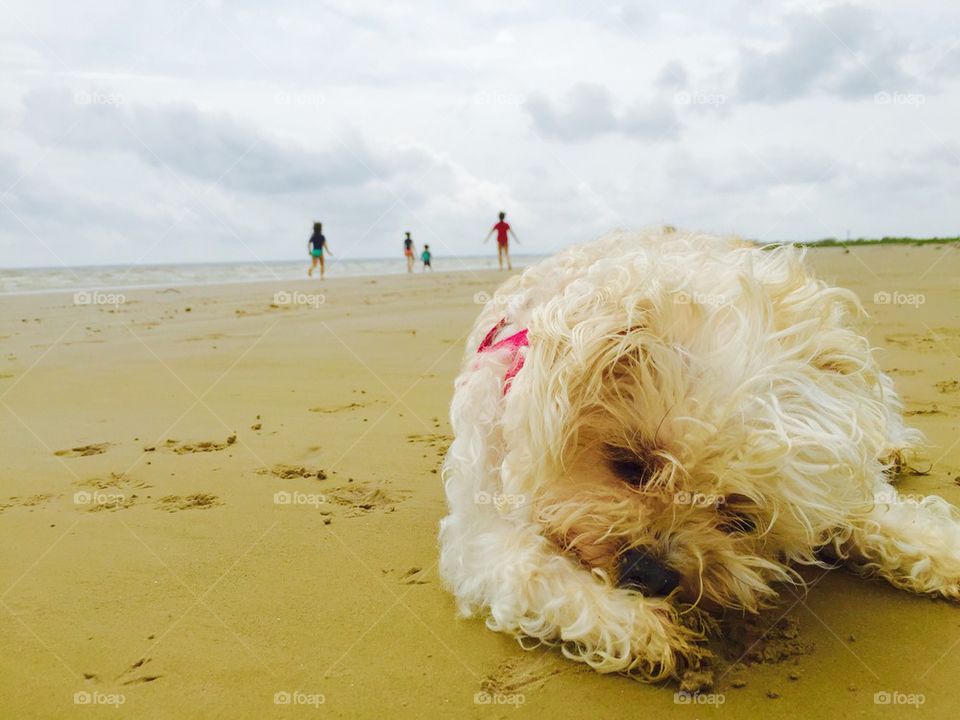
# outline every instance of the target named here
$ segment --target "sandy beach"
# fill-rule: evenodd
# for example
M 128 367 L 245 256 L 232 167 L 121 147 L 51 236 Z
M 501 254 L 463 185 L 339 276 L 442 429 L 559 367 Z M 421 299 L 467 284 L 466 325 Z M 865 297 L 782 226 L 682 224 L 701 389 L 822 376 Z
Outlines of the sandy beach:
M 487 631 L 480 621 L 458 619 L 436 572 L 436 530 L 445 507 L 438 469 L 450 438 L 447 412 L 452 385 L 478 305 L 507 275 L 487 271 L 266 283 L 0 297 L 0 540 L 4 549 L 0 572 L 0 717 L 228 718 L 251 717 L 895 717 L 948 717 L 956 714 L 956 678 L 960 665 L 960 606 L 912 596 L 841 571 L 812 574 L 808 596 L 785 589 L 782 606 L 766 620 L 774 632 L 726 641 L 732 669 L 721 677 L 710 704 L 692 707 L 675 700 L 676 685 L 653 686 L 585 670 L 549 648 L 524 652 L 513 639 Z M 870 314 L 866 330 L 906 402 L 909 420 L 930 442 L 901 486 L 902 493 L 936 493 L 960 504 L 960 249 L 933 245 L 813 249 L 808 259 L 822 277 L 855 290 Z

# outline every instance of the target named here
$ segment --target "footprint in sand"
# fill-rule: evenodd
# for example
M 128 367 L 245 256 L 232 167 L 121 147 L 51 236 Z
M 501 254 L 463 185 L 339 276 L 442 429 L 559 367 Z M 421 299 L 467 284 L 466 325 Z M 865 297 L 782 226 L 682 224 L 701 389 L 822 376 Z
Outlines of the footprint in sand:
M 947 394 L 948 393 L 954 393 L 960 391 L 960 381 L 956 380 L 945 380 L 947 381 L 942 381 L 935 384 L 936 389 L 941 393 Z
M 906 348 L 921 351 L 928 351 L 933 349 L 936 343 L 935 339 L 930 335 L 922 335 L 907 333 L 898 333 L 889 335 L 884 338 L 885 342 L 902 348 Z
M 201 493 L 184 496 L 170 495 L 163 497 L 156 501 L 156 509 L 163 510 L 170 512 L 175 512 L 183 510 L 202 509 L 208 509 L 224 503 L 219 497 L 213 495 Z
M 341 412 L 365 407 L 365 405 L 360 403 L 352 402 L 347 404 L 333 407 L 315 407 L 307 409 L 310 412 L 328 414 Z
M 901 347 L 923 351 L 929 351 L 934 350 L 955 352 L 960 345 L 956 342 L 960 336 L 960 331 L 952 328 L 936 328 L 923 335 L 903 333 L 889 335 L 885 337 L 885 341 Z
M 74 485 L 82 487 L 101 489 L 138 488 L 148 488 L 153 486 L 147 484 L 143 481 L 134 479 L 123 473 L 111 472 L 107 478 L 93 478 L 86 480 L 75 482 Z
M 436 450 L 438 456 L 444 456 L 453 440 L 453 435 L 447 434 L 431 433 L 433 434 L 410 434 L 407 438 L 407 443 L 419 443 L 424 444 L 428 447 Z
M 83 489 L 74 493 L 72 502 L 80 508 L 89 512 L 112 511 L 129 508 L 138 502 L 139 498 L 138 494 L 132 491 L 136 489 L 144 489 L 152 487 L 143 481 L 134 479 L 122 473 L 111 472 L 107 478 L 96 478 L 75 482 L 75 486 Z
M 103 493 L 93 493 L 88 495 L 93 499 L 88 503 L 87 512 L 113 511 L 130 508 L 137 503 L 138 495 L 134 494 L 127 496 L 121 494 Z M 76 492 L 75 496 L 81 494 Z
M 530 651 L 504 661 L 482 679 L 480 685 L 481 691 L 496 695 L 509 696 L 540 688 L 553 677 L 570 672 L 583 671 L 581 667 L 575 665 L 553 653 L 541 651 Z
M 781 664 L 800 656 L 812 653 L 815 648 L 814 642 L 806 642 L 801 639 L 799 618 L 790 616 L 773 619 L 768 615 L 748 616 L 730 621 L 724 628 L 725 656 L 736 660 L 736 665 L 765 664 Z
M 938 415 L 943 414 L 936 403 L 932 403 L 927 407 L 904 411 L 904 416 L 917 416 Z
M 6 503 L 0 503 L 0 514 L 11 507 L 34 507 L 44 505 L 56 496 L 50 494 L 38 494 L 27 497 L 10 496 Z
M 772 612 L 756 616 L 738 617 L 712 624 L 707 630 L 713 654 L 697 667 L 688 668 L 681 676 L 679 686 L 680 692 L 695 693 L 711 692 L 725 677 L 732 688 L 744 688 L 748 683 L 744 676 L 749 665 L 787 665 L 786 679 L 793 681 L 800 679 L 800 672 L 797 668 L 797 657 L 814 653 L 815 643 L 801 640 L 799 619 L 794 616 L 775 616 Z M 779 693 L 771 687 L 766 693 L 769 698 L 779 697 Z
M 236 434 L 232 434 L 222 442 L 213 441 L 181 442 L 171 439 L 165 440 L 164 448 L 178 454 L 186 454 L 212 452 L 221 451 L 232 445 L 236 442 L 237 438 Z
M 81 446 L 68 449 L 59 450 L 54 453 L 55 456 L 66 457 L 82 457 L 96 455 L 105 453 L 107 449 L 111 446 L 111 443 L 100 443 Z
M 365 514 L 374 510 L 395 511 L 396 505 L 408 497 L 409 493 L 390 490 L 382 484 L 367 482 L 359 482 L 335 488 L 326 493 L 327 499 L 331 502 L 349 508 L 348 516 L 353 517 Z
M 149 683 L 164 677 L 158 674 L 142 674 L 135 677 L 128 677 L 132 674 L 141 671 L 147 664 L 151 662 L 152 658 L 141 658 L 114 679 L 118 681 L 123 685 L 129 685 Z
M 894 374 L 902 376 L 913 376 L 919 374 L 920 370 L 902 369 L 894 367 L 889 370 L 889 374 Z
M 282 479 L 305 478 L 313 478 L 323 480 L 327 478 L 326 472 L 322 469 L 283 464 L 276 464 L 270 468 L 261 468 L 256 474 L 264 475 L 269 474 Z
M 400 576 L 399 583 L 407 585 L 416 585 L 429 584 L 429 580 L 424 579 L 425 573 L 421 567 L 411 567 Z

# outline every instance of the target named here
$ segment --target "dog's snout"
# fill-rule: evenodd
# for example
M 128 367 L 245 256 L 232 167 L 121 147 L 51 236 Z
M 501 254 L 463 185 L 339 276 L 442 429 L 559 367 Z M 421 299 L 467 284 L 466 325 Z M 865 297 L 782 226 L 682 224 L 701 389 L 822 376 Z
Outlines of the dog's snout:
M 660 597 L 668 595 L 679 585 L 680 577 L 678 573 L 650 555 L 648 551 L 640 548 L 634 548 L 627 551 L 621 556 L 618 571 L 618 585 L 623 588 L 629 588 L 638 590 L 645 595 L 653 597 Z

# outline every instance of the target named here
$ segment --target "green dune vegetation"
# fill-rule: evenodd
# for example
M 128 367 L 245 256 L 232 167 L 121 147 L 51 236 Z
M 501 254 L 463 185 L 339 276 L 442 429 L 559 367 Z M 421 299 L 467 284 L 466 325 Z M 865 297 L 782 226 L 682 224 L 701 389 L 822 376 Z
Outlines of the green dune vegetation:
M 960 242 L 960 237 L 942 237 L 924 238 L 902 237 L 890 237 L 886 236 L 881 238 L 861 238 L 846 240 L 840 240 L 832 237 L 809 241 L 798 241 L 793 243 L 794 245 L 812 247 L 826 247 L 859 245 L 910 245 L 947 244 Z

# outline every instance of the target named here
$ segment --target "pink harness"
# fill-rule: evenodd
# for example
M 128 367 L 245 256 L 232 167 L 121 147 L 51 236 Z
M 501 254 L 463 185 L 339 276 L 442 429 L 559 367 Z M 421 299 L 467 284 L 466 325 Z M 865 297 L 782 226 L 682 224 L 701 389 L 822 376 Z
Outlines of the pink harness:
M 504 377 L 504 396 L 509 389 L 513 379 L 523 366 L 524 358 L 521 348 L 529 346 L 527 335 L 528 331 L 526 328 L 494 344 L 495 337 L 506 324 L 506 319 L 502 318 L 486 335 L 477 350 L 477 354 L 505 349 L 509 350 L 511 355 L 511 363 Z

